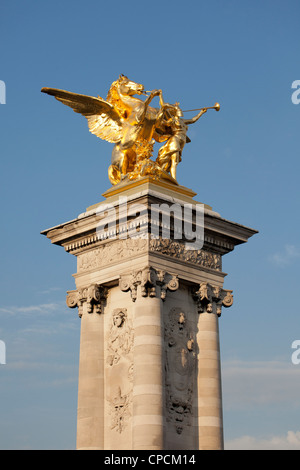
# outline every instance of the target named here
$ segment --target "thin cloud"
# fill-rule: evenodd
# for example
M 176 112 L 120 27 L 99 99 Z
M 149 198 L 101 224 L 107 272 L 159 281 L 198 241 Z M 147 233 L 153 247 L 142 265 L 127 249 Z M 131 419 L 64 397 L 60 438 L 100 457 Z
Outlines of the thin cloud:
M 285 246 L 283 251 L 275 253 L 269 257 L 270 262 L 271 262 L 275 265 L 282 268 L 288 266 L 300 257 L 300 252 L 298 248 L 296 246 L 287 244 Z
M 269 361 L 256 362 L 238 361 L 233 362 L 223 362 L 222 370 L 223 406 L 228 410 L 249 410 L 249 409 L 282 403 L 288 403 L 290 407 L 300 407 L 298 392 L 300 388 L 300 379 L 299 368 L 291 362 Z
M 47 294 L 52 294 L 54 292 L 63 290 L 59 287 L 50 287 L 50 288 L 39 292 L 39 293 L 44 295 Z
M 229 440 L 225 442 L 225 450 L 300 450 L 300 431 L 295 432 L 290 430 L 286 435 L 278 436 L 272 436 L 264 438 L 258 438 L 248 435 Z
M 0 313 L 9 314 L 9 315 L 26 314 L 42 313 L 43 314 L 47 313 L 51 311 L 52 312 L 56 310 L 61 309 L 61 304 L 59 303 L 46 303 L 44 304 L 33 305 L 27 306 L 16 306 L 4 307 L 0 308 Z

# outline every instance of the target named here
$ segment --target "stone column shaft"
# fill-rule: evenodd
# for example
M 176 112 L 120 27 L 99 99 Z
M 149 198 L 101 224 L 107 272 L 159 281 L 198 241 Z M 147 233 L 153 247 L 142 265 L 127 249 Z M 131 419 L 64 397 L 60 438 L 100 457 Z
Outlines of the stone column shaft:
M 223 430 L 222 407 L 221 379 L 220 360 L 219 332 L 218 323 L 218 315 L 213 313 L 202 312 L 199 318 L 199 330 L 198 334 L 199 354 L 198 393 L 198 412 L 199 434 L 199 450 L 223 450 Z
M 134 377 L 133 400 L 133 450 L 158 450 L 163 449 L 164 425 L 163 400 L 163 373 L 162 346 L 163 342 L 161 320 L 162 322 L 162 302 L 160 298 L 146 298 L 138 296 L 134 306 Z
M 103 314 L 94 313 L 87 313 L 87 305 L 84 303 L 81 321 L 80 356 L 79 361 L 78 405 L 77 432 L 77 449 L 104 449 L 104 431 L 103 427 L 104 421 L 104 354 L 103 347 L 104 343 L 103 338 Z

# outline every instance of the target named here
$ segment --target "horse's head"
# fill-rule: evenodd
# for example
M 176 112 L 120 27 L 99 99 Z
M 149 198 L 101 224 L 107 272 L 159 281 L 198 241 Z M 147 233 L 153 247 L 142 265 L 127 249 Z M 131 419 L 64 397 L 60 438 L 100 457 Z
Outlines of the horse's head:
M 142 94 L 144 91 L 144 86 L 135 82 L 129 80 L 126 76 L 122 75 L 120 75 L 118 80 L 119 88 L 119 92 L 124 95 L 128 95 L 131 96 L 135 94 Z

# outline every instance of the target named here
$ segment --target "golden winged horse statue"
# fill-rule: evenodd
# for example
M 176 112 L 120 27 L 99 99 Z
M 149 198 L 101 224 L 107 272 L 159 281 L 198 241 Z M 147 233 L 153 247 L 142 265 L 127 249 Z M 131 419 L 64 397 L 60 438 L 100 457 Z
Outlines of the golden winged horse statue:
M 42 88 L 42 92 L 53 96 L 61 102 L 87 118 L 89 131 L 102 139 L 115 144 L 112 153 L 112 160 L 108 171 L 111 184 L 117 184 L 126 175 L 133 177 L 136 164 L 151 158 L 154 141 L 153 135 L 163 114 L 163 109 L 150 107 L 150 103 L 155 96 L 161 95 L 161 90 L 153 90 L 148 97 L 143 85 L 130 81 L 125 75 L 120 75 L 119 79 L 112 83 L 105 101 L 100 97 L 93 97 L 52 88 Z M 132 95 L 147 95 L 145 101 Z
M 150 175 L 154 178 L 165 178 L 176 184 L 176 168 L 181 158 L 182 149 L 186 142 L 190 141 L 186 135 L 188 124 L 195 123 L 208 108 L 199 108 L 201 113 L 189 120 L 181 119 L 182 113 L 178 104 L 172 105 L 164 102 L 161 90 L 145 91 L 143 85 L 130 80 L 125 75 L 120 75 L 118 79 L 111 84 L 106 100 L 99 97 L 94 97 L 58 89 L 44 87 L 41 91 L 54 97 L 59 101 L 86 117 L 90 132 L 102 139 L 114 144 L 111 161 L 108 171 L 110 182 L 115 185 L 125 179 L 133 180 L 143 176 Z M 151 160 L 154 142 L 167 142 L 160 150 L 155 162 Z M 155 96 L 159 96 L 159 108 L 149 106 Z M 146 95 L 145 101 L 133 95 Z M 214 109 L 218 110 L 220 106 L 216 103 Z

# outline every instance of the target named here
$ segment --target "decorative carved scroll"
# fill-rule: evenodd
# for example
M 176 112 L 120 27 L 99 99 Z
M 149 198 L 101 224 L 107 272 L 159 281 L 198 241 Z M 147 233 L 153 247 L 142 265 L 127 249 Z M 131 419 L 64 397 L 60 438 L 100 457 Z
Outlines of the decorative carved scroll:
M 194 385 L 194 376 L 196 357 L 196 348 L 195 335 L 190 323 L 187 318 L 185 313 L 179 308 L 173 308 L 169 313 L 165 331 L 166 383 L 166 399 L 167 421 L 172 422 L 178 434 L 182 433 L 185 427 L 191 425 L 192 409 L 192 404 Z
M 132 299 L 134 302 L 137 298 L 137 287 L 140 286 L 142 297 L 156 297 L 156 286 L 160 286 L 160 298 L 165 301 L 167 290 L 174 291 L 178 289 L 179 285 L 178 276 L 167 273 L 165 271 L 157 270 L 151 267 L 146 267 L 142 269 L 132 272 L 128 275 L 122 276 L 119 281 L 120 289 L 125 292 L 130 290 Z
M 179 283 L 178 276 L 176 275 L 171 275 L 167 273 L 164 271 L 157 271 L 157 284 L 160 285 L 161 289 L 161 300 L 165 300 L 167 292 L 167 290 L 174 291 L 176 291 L 179 287 Z
M 192 294 L 197 303 L 198 313 L 202 313 L 204 312 L 217 314 L 219 317 L 221 314 L 222 306 L 229 308 L 233 303 L 233 297 L 232 290 L 227 290 L 220 288 L 222 287 L 214 286 L 206 282 L 203 282 L 199 284 L 199 289 Z
M 107 295 L 107 289 L 101 285 L 94 284 L 77 290 L 68 291 L 67 296 L 66 303 L 69 308 L 73 308 L 78 307 L 78 314 L 81 319 L 83 312 L 83 304 L 86 303 L 87 305 L 87 313 L 91 313 L 95 312 L 99 314 L 102 313 L 102 300 L 106 299 Z

